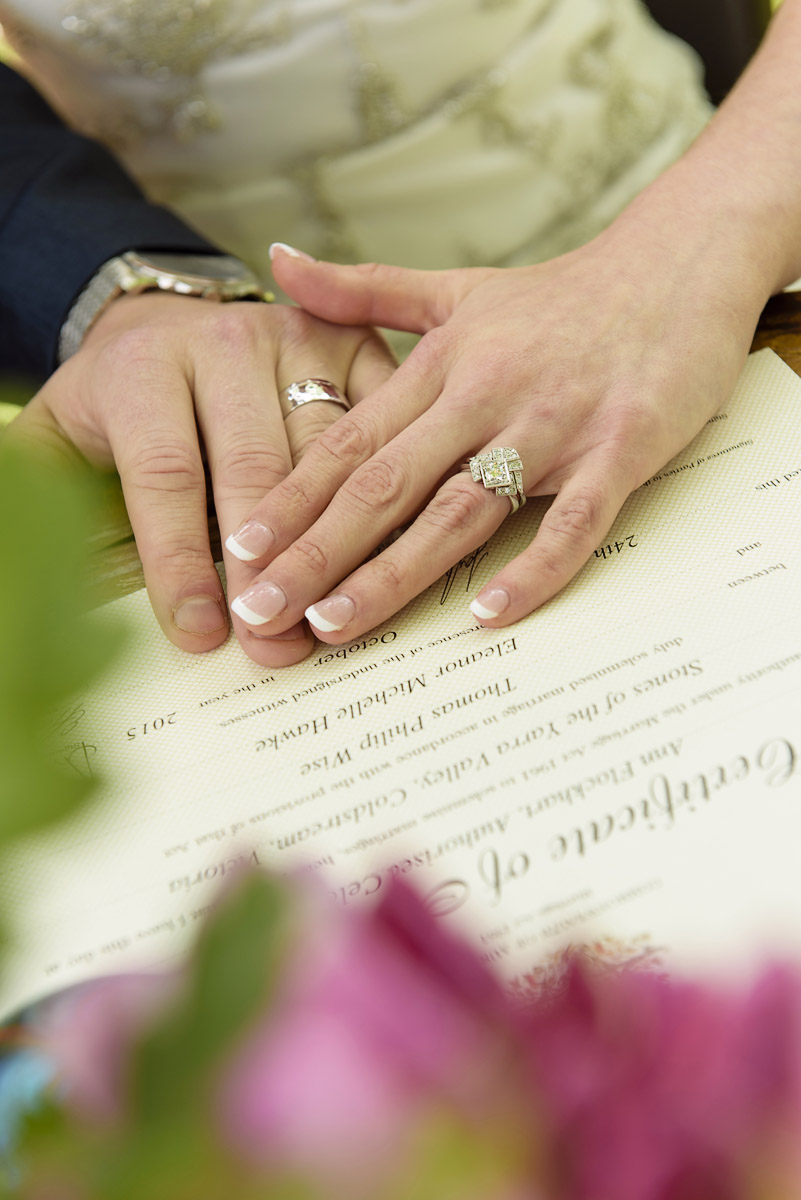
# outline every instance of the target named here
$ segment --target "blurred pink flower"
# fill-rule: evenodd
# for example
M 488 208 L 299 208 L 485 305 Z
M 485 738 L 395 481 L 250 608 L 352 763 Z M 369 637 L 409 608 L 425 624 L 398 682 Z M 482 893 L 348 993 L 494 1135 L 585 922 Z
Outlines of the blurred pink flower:
M 288 974 L 274 1009 L 246 1038 L 226 1072 L 221 1093 L 221 1120 L 229 1141 L 252 1162 L 301 1168 L 324 1177 L 382 1174 L 401 1154 L 418 1126 L 421 1113 L 445 1105 L 475 1120 L 513 1091 L 509 1032 L 514 1010 L 499 984 L 488 974 L 473 951 L 443 932 L 412 891 L 400 886 L 390 889 L 381 905 L 370 912 L 319 920 L 307 944 L 303 946 Z
M 744 1182 L 769 1145 L 774 1156 L 788 1133 L 796 1146 L 801 1139 L 801 986 L 790 971 L 774 970 L 763 976 L 745 997 L 633 972 L 588 974 L 577 959 L 568 971 L 564 987 L 552 1003 L 532 1012 L 529 1037 L 534 1089 L 540 1094 L 546 1132 L 551 1144 L 553 1194 L 568 1200 L 734 1200 L 744 1195 Z
M 269 1191 L 271 1178 L 294 1175 L 319 1200 L 404 1200 L 418 1194 L 429 1200 L 773 1200 L 796 1200 L 801 1194 L 801 979 L 789 969 L 771 969 L 745 992 L 677 982 L 643 972 L 599 968 L 569 955 L 558 985 L 521 1006 L 482 965 L 475 950 L 447 933 L 409 888 L 396 883 L 373 911 L 344 912 L 302 892 L 298 921 L 262 1012 L 204 1067 L 197 1119 L 211 1122 L 201 1137 L 228 1150 L 232 1181 L 247 1178 Z M 108 979 L 74 994 L 50 1022 L 50 1035 L 77 1120 L 135 1125 L 137 1116 L 126 1082 L 136 1040 L 157 1021 L 181 980 L 148 976 Z M 187 1164 L 188 1194 L 197 1195 L 196 1163 Z M 459 1177 L 460 1161 L 468 1163 L 468 1176 Z

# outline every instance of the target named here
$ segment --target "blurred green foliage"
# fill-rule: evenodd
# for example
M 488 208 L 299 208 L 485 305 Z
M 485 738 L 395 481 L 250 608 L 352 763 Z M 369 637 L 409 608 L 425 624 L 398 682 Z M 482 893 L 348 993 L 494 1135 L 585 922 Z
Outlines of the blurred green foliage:
M 191 986 L 178 1010 L 138 1049 L 135 1085 L 138 1106 L 144 1124 L 162 1124 L 177 1114 L 195 1107 L 205 1075 L 269 1001 L 271 990 L 285 947 L 286 926 L 284 916 L 288 901 L 286 888 L 266 876 L 253 875 L 244 879 L 232 898 L 218 910 L 206 926 L 190 967 Z
M 70 1200 L 231 1200 L 314 1200 L 310 1184 L 278 1173 L 269 1182 L 226 1148 L 220 1127 L 219 1097 L 215 1098 L 222 1065 L 267 1008 L 286 956 L 292 932 L 291 894 L 268 875 L 243 875 L 204 922 L 200 938 L 174 996 L 135 1047 L 126 1074 L 124 1111 L 111 1116 L 107 1125 L 82 1121 L 52 1097 L 44 1109 L 27 1120 L 23 1148 L 25 1179 L 17 1200 L 47 1200 L 56 1184 Z
M 69 715 L 81 693 L 104 666 L 120 643 L 120 634 L 89 627 L 85 614 L 89 559 L 88 540 L 96 507 L 96 483 L 88 472 L 4 435 L 0 439 L 0 568 L 3 580 L 0 597 L 0 845 L 72 813 L 89 793 L 92 780 L 65 765 L 57 747 L 69 737 Z
M 266 876 L 244 878 L 205 927 L 176 998 L 158 1025 L 138 1045 L 132 1067 L 129 1119 L 117 1131 L 83 1125 L 52 1096 L 27 1123 L 20 1151 L 22 1182 L 13 1180 L 0 1167 L 0 1196 L 60 1196 L 104 1200 L 220 1200 L 235 1179 L 237 1200 L 265 1195 L 245 1164 L 233 1164 L 217 1138 L 210 1135 L 209 1107 L 220 1064 L 262 1010 L 279 972 L 288 936 L 286 892 Z M 81 698 L 121 644 L 122 631 L 88 621 L 86 611 L 92 566 L 89 546 L 108 499 L 108 485 L 53 444 L 36 446 L 29 438 L 1 432 L 29 395 L 23 384 L 14 389 L 0 387 L 0 645 L 0 850 L 16 838 L 35 832 L 75 813 L 91 796 L 94 780 L 89 772 L 74 769 L 71 730 L 82 708 Z M 278 1200 L 306 1200 L 307 1187 L 282 1179 L 271 1192 Z
M 131 1118 L 117 1132 L 85 1126 L 52 1097 L 28 1122 L 19 1155 L 23 1164 L 21 1187 L 0 1170 L 0 1195 L 26 1196 L 65 1195 L 103 1200 L 181 1200 L 220 1200 L 236 1176 L 238 1200 L 265 1194 L 243 1163 L 235 1167 L 210 1130 L 208 1108 L 221 1057 L 229 1052 L 265 1005 L 288 939 L 285 890 L 266 877 L 244 878 L 204 929 L 180 990 L 161 1023 L 137 1047 L 130 1092 Z M 90 773 L 76 770 L 71 761 L 71 728 L 81 710 L 81 697 L 121 644 L 121 631 L 90 622 L 85 614 L 92 566 L 89 546 L 107 497 L 107 484 L 50 445 L 35 446 L 28 438 L 0 433 L 0 560 L 4 580 L 0 592 L 0 846 L 73 815 L 90 797 L 94 781 Z M 0 428 L 26 397 L 24 390 L 0 388 Z M 277 1181 L 274 1194 L 282 1200 L 305 1200 L 307 1188 Z

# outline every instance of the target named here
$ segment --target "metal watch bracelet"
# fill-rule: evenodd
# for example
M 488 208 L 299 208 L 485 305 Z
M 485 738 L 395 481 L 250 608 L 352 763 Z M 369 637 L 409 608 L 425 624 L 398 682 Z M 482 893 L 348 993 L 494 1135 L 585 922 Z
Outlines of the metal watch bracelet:
M 175 294 L 224 301 L 249 299 L 271 302 L 274 296 L 262 288 L 257 278 L 240 260 L 224 255 L 208 259 L 216 264 L 230 264 L 232 271 L 231 278 L 209 278 L 189 270 L 184 278 L 174 266 L 163 271 L 133 250 L 107 260 L 80 293 L 70 309 L 60 332 L 58 348 L 58 363 L 63 363 L 79 350 L 87 333 L 110 303 L 120 295 L 140 293 L 149 290 L 161 290 Z M 188 265 L 202 261 L 203 256 L 173 254 L 169 256 L 173 264 L 185 257 Z

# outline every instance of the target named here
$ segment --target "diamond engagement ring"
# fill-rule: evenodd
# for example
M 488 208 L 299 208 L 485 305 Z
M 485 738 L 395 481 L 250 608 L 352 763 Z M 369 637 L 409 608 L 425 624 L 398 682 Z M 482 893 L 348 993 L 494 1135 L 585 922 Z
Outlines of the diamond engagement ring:
M 305 404 L 318 401 L 328 401 L 339 405 L 346 410 L 350 410 L 351 404 L 348 398 L 344 396 L 337 386 L 330 381 L 318 378 L 310 378 L 292 383 L 279 392 L 279 401 L 284 420 L 293 411 Z
M 505 496 L 510 500 L 512 514 L 517 512 L 526 502 L 522 479 L 523 466 L 518 451 L 509 447 L 495 447 L 489 451 L 470 458 L 468 465 L 473 481 L 482 483 L 485 488 L 495 491 L 496 495 Z

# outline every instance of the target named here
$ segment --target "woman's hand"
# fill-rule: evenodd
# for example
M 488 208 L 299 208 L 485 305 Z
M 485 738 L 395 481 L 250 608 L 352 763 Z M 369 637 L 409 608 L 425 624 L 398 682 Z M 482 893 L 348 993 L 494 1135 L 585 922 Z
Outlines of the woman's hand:
M 600 544 L 626 497 L 687 444 L 732 392 L 768 291 L 758 266 L 738 251 L 734 231 L 716 232 L 665 205 L 663 213 L 635 205 L 622 220 L 588 246 L 541 265 L 513 270 L 478 269 L 428 273 L 377 266 L 337 267 L 278 251 L 273 264 L 277 282 L 304 307 L 328 319 L 388 326 L 424 334 L 416 349 L 386 384 L 319 437 L 298 467 L 253 512 L 251 530 L 265 530 L 257 564 L 267 568 L 232 604 L 255 630 L 280 633 L 306 615 L 324 642 L 348 642 L 383 621 L 489 536 L 510 516 L 510 504 L 458 469 L 465 460 L 492 447 L 513 447 L 521 456 L 527 496 L 556 496 L 530 546 L 480 591 L 471 608 L 483 623 L 495 628 L 516 621 L 558 593 Z M 363 560 L 388 534 L 415 518 L 412 525 L 376 558 Z
M 273 487 L 287 476 L 313 439 L 343 415 L 343 407 L 325 401 L 306 404 L 282 420 L 277 393 L 292 382 L 315 377 L 330 380 L 355 404 L 389 378 L 395 363 L 381 339 L 372 330 L 331 325 L 292 307 L 246 302 L 224 304 L 150 292 L 113 301 L 91 330 L 81 349 L 54 374 L 11 427 L 8 436 L 31 437 L 72 453 L 73 446 L 95 466 L 118 469 L 154 612 L 168 638 L 184 650 L 206 651 L 220 644 L 228 634 L 227 608 L 209 546 L 203 455 L 208 463 L 222 537 L 234 530 Z M 301 618 L 282 629 L 275 640 L 234 620 L 235 630 L 250 658 L 271 667 L 295 663 L 309 654 L 314 640 Z M 225 558 L 229 593 L 241 592 L 256 574 L 243 550 Z

